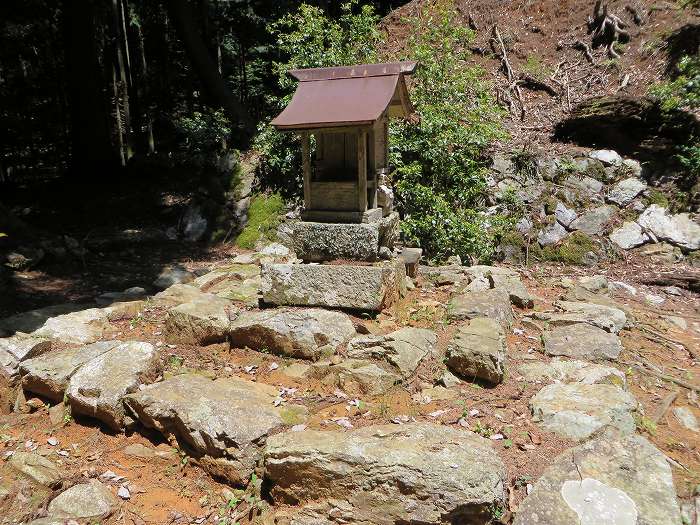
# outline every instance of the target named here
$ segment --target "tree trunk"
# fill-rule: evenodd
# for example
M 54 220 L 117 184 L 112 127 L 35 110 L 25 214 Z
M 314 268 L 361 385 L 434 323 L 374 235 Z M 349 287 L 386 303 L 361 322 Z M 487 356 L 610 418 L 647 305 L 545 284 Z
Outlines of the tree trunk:
M 74 174 L 87 178 L 92 178 L 106 167 L 115 167 L 117 160 L 111 142 L 108 107 L 103 94 L 101 81 L 103 77 L 98 63 L 95 29 L 95 6 L 93 0 L 64 0 L 62 10 L 67 90 L 70 116 L 71 159 L 70 164 Z
M 131 129 L 131 115 L 129 99 L 129 83 L 127 79 L 127 71 L 125 61 L 124 43 L 125 37 L 122 32 L 121 9 L 119 0 L 112 0 L 111 38 L 115 79 L 113 79 L 115 86 L 115 110 L 118 126 L 121 132 L 121 154 L 122 166 L 126 163 L 133 154 L 133 149 Z
M 155 149 L 153 131 L 153 125 L 150 107 L 150 101 L 149 97 L 150 91 L 150 82 L 145 52 L 145 45 L 140 23 L 128 24 L 128 32 L 134 43 L 135 51 L 137 55 L 134 60 L 135 65 L 134 70 L 134 88 L 132 96 L 137 133 L 139 138 L 138 142 L 148 154 L 154 153 Z
M 222 77 L 218 72 L 216 64 L 210 55 L 204 42 L 197 30 L 194 15 L 187 0 L 169 0 L 168 6 L 184 44 L 191 62 L 199 77 L 205 90 L 212 101 L 224 109 L 228 117 L 236 123 L 248 136 L 253 130 L 253 124 L 246 110 L 227 87 Z

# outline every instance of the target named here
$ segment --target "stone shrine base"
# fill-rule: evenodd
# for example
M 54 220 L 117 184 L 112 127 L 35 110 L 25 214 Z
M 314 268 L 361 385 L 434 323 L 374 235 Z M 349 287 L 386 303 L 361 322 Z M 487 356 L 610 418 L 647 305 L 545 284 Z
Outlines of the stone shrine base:
M 295 306 L 314 306 L 378 312 L 389 306 L 405 293 L 405 265 L 400 259 L 371 265 L 270 264 L 262 267 L 262 289 L 263 301 L 269 304 Z

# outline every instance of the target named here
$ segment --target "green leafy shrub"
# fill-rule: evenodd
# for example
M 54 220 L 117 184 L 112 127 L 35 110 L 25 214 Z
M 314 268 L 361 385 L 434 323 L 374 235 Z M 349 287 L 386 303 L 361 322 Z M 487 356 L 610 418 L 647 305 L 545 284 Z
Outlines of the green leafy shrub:
M 677 74 L 673 80 L 661 82 L 651 87 L 650 91 L 650 95 L 658 99 L 661 104 L 661 108 L 668 111 L 683 108 L 693 109 L 700 107 L 700 57 L 686 55 L 679 60 L 677 68 Z
M 285 212 L 285 206 L 283 198 L 278 194 L 259 194 L 252 197 L 248 213 L 248 222 L 236 239 L 235 244 L 241 248 L 254 249 L 257 242 L 262 239 L 274 240 L 275 234 L 275 230 L 279 223 L 281 215 Z
M 398 204 L 403 214 L 402 231 L 408 242 L 423 247 L 431 258 L 440 259 L 455 254 L 467 259 L 488 260 L 493 252 L 496 238 L 509 221 L 503 216 L 486 216 L 478 212 L 484 207 L 486 186 L 482 155 L 488 144 L 505 136 L 499 121 L 502 114 L 483 79 L 483 69 L 466 65 L 473 33 L 458 21 L 458 12 L 451 1 L 441 0 L 427 8 L 415 22 L 405 56 L 389 58 L 416 60 L 421 64 L 410 81 L 411 99 L 415 105 L 418 121 L 393 121 L 390 125 L 390 163 L 396 169 L 392 176 L 397 189 Z M 379 18 L 370 5 L 360 6 L 356 0 L 343 5 L 341 18 L 332 21 L 318 8 L 302 4 L 298 11 L 281 19 L 270 27 L 286 60 L 276 64 L 280 87 L 285 95 L 278 100 L 280 109 L 289 101 L 295 82 L 286 74 L 290 69 L 344 65 L 379 61 L 378 50 L 383 38 L 378 28 Z M 300 145 L 296 136 L 277 132 L 269 126 L 262 126 L 254 146 L 262 153 L 257 177 L 268 187 L 288 198 L 298 198 L 302 187 Z
M 212 110 L 204 108 L 201 112 L 197 110 L 190 115 L 182 116 L 175 121 L 175 126 L 182 139 L 182 148 L 189 153 L 204 153 L 219 152 L 226 149 L 226 139 L 231 134 L 230 121 L 222 110 Z
M 505 221 L 503 217 L 485 217 L 476 212 L 483 207 L 486 188 L 484 168 L 481 159 L 484 149 L 495 140 L 505 137 L 499 122 L 502 112 L 493 99 L 480 68 L 466 65 L 473 32 L 457 22 L 458 14 L 452 2 L 440 1 L 426 9 L 415 19 L 407 53 L 403 58 L 417 60 L 420 65 L 411 81 L 411 96 L 419 119 L 418 123 L 404 121 L 394 122 L 390 129 L 390 156 L 392 164 L 397 167 L 396 176 L 398 195 L 404 216 L 402 227 L 407 240 L 424 248 L 432 258 L 440 259 L 453 253 L 465 259 L 487 260 L 491 257 L 497 236 Z

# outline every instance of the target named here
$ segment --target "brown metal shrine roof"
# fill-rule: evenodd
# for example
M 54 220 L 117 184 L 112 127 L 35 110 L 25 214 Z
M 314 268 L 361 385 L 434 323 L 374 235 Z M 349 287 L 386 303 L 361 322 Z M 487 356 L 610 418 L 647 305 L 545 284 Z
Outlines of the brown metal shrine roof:
M 300 81 L 289 105 L 272 121 L 272 125 L 279 129 L 308 129 L 373 124 L 388 108 L 390 116 L 408 116 L 412 111 L 403 75 L 414 73 L 416 62 L 397 62 L 381 64 L 369 64 L 341 67 L 293 70 L 288 73 Z

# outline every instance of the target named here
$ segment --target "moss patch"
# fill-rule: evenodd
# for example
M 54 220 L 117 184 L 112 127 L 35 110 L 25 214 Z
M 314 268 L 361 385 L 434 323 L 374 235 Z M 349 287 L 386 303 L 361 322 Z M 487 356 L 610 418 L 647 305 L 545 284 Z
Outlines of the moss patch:
M 275 236 L 275 230 L 285 209 L 284 201 L 279 194 L 258 194 L 252 198 L 248 213 L 248 223 L 235 240 L 235 244 L 242 248 L 249 249 L 253 249 L 258 241 L 263 238 L 273 240 Z
M 648 194 L 646 201 L 647 206 L 653 204 L 655 204 L 665 208 L 669 208 L 669 201 L 665 194 L 659 190 L 655 189 L 651 189 Z
M 581 264 L 585 254 L 592 251 L 597 251 L 595 242 L 589 236 L 582 232 L 577 231 L 572 233 L 563 240 L 560 244 L 553 246 L 546 246 L 542 248 L 535 242 L 530 249 L 530 255 L 538 260 L 545 261 L 560 262 L 568 264 Z

